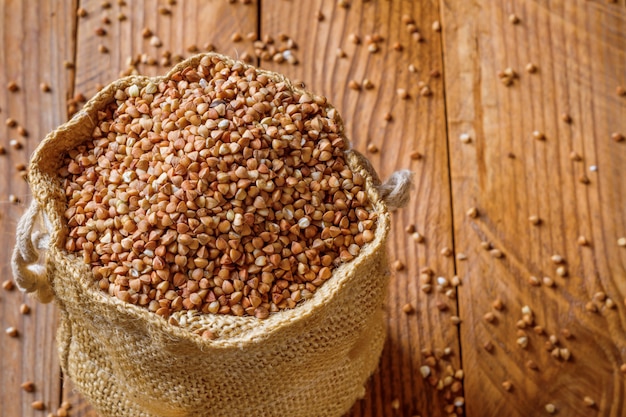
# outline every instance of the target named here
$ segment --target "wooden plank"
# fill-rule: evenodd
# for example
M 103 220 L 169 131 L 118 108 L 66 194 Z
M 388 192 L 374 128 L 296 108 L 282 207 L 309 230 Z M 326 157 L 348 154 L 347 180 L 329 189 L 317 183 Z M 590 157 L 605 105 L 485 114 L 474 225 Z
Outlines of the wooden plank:
M 619 416 L 626 407 L 626 379 L 618 367 L 626 361 L 626 309 L 623 302 L 626 294 L 626 248 L 618 247 L 618 238 L 626 236 L 626 182 L 622 179 L 626 158 L 626 143 L 611 140 L 612 132 L 626 133 L 626 98 L 616 95 L 616 87 L 626 85 L 626 10 L 623 3 L 554 0 L 497 2 L 451 0 L 442 2 L 446 92 L 456 248 L 467 255 L 467 262 L 457 262 L 457 271 L 465 281 L 458 294 L 462 320 L 461 335 L 465 372 L 466 415 L 471 417 L 544 415 L 546 404 L 553 404 L 559 414 L 571 416 Z M 558 337 L 557 347 L 571 352 L 569 361 L 552 357 L 549 334 Z M 534 323 L 525 329 L 517 328 L 525 304 L 533 311 Z M 509 66 L 519 75 L 507 88 L 497 75 Z M 530 276 L 552 278 L 556 287 L 530 285 Z M 505 255 L 501 259 L 481 247 L 481 242 L 487 242 Z M 529 347 L 521 349 L 516 340 L 526 334 Z M 498 298 L 504 302 L 504 310 L 494 309 L 491 304 Z M 524 70 L 529 62 L 539 68 L 533 75 Z M 479 217 L 469 218 L 465 212 L 476 206 Z M 514 388 L 508 393 L 501 384 L 509 380 Z M 590 243 L 581 247 L 576 241 L 583 235 Z M 587 396 L 597 404 L 590 409 L 583 399 Z M 546 135 L 543 141 L 533 137 L 534 130 Z M 496 317 L 492 324 L 484 320 L 488 312 Z M 600 291 L 616 304 L 609 308 Z M 539 216 L 538 226 L 528 221 L 530 216 Z M 545 334 L 535 334 L 534 325 L 543 327 Z M 494 345 L 491 354 L 484 349 L 485 342 Z M 562 256 L 564 263 L 554 263 L 553 255 Z M 587 312 L 586 305 L 598 307 L 598 312 Z M 459 140 L 462 134 L 469 134 L 469 143 Z M 511 13 L 519 17 L 517 24 L 511 23 Z M 537 370 L 528 369 L 529 361 L 535 362 Z M 558 274 L 560 266 L 568 273 L 565 277 Z
M 3 174 L 0 183 L 0 226 L 5 243 L 0 247 L 0 262 L 3 282 L 11 280 L 10 258 L 14 242 L 16 224 L 31 198 L 28 186 L 16 170 L 16 164 L 27 164 L 30 154 L 45 135 L 66 119 L 66 98 L 72 92 L 73 73 L 64 68 L 63 61 L 72 58 L 74 51 L 74 15 L 75 3 L 71 1 L 54 4 L 45 1 L 35 8 L 21 1 L 0 1 L 0 117 L 3 121 L 0 127 L 0 144 L 7 152 L 0 156 L 0 169 Z M 56 318 L 54 305 L 42 305 L 15 290 L 11 291 L 0 290 L 0 322 L 3 332 L 0 347 L 0 405 L 0 416 L 34 416 L 42 414 L 31 407 L 32 401 L 42 401 L 47 410 L 57 410 L 60 397 L 60 373 L 55 342 Z M 31 381 L 36 385 L 33 393 L 24 392 L 19 386 L 26 381 Z M 8 326 L 18 329 L 18 337 L 13 338 L 3 333 Z M 29 315 L 20 314 L 20 304 L 27 304 L 32 309 Z M 10 140 L 18 140 L 23 146 L 22 150 L 10 147 Z M 51 86 L 51 92 L 43 92 L 40 87 L 41 82 Z M 13 93 L 6 87 L 12 81 L 19 87 Z M 9 127 L 4 122 L 8 119 L 16 120 L 17 127 Z M 19 198 L 20 204 L 10 203 L 11 194 Z M 19 127 L 26 129 L 27 137 L 20 135 Z
M 79 19 L 76 64 L 76 90 L 88 97 L 94 94 L 100 85 L 105 85 L 128 73 L 130 61 L 136 61 L 140 57 L 138 64 L 133 66 L 137 73 L 150 76 L 163 75 L 176 63 L 176 54 L 182 58 L 190 56 L 197 52 L 206 51 L 208 47 L 224 54 L 242 57 L 245 52 L 252 56 L 252 44 L 248 42 L 233 42 L 232 36 L 237 33 L 243 36 L 257 31 L 257 5 L 256 1 L 244 2 L 230 2 L 219 0 L 195 0 L 163 1 L 152 0 L 119 2 L 103 2 L 99 0 L 80 0 L 80 6 L 87 14 Z M 71 382 L 67 379 L 64 383 L 63 398 L 73 404 L 72 417 L 97 417 L 96 413 L 72 386 Z M 167 50 L 171 56 L 170 62 L 162 62 Z M 153 34 L 144 38 L 143 32 L 147 28 Z M 98 35 L 100 28 L 107 33 L 103 36 Z M 161 46 L 155 46 L 157 37 Z M 107 8 L 102 5 L 106 3 L 110 3 Z M 102 21 L 106 17 L 110 23 Z M 149 63 L 156 60 L 156 65 Z
M 393 272 L 389 288 L 388 315 L 388 339 L 378 371 L 369 382 L 365 399 L 355 405 L 350 416 L 427 415 L 432 416 L 448 415 L 443 410 L 459 392 L 452 394 L 449 386 L 440 392 L 423 379 L 419 369 L 426 363 L 421 349 L 442 352 L 447 346 L 452 353 L 440 361 L 432 373 L 442 378 L 448 365 L 457 370 L 460 366 L 457 328 L 450 323 L 450 317 L 456 314 L 456 301 L 434 291 L 429 296 L 420 290 L 419 270 L 428 265 L 437 275 L 451 279 L 454 274 L 453 259 L 439 255 L 444 247 L 452 248 L 451 223 L 443 86 L 442 79 L 430 77 L 431 70 L 442 70 L 441 35 L 431 29 L 433 22 L 439 19 L 439 5 L 437 1 L 345 2 L 315 0 L 304 2 L 262 2 L 261 32 L 263 41 L 275 40 L 272 46 L 278 50 L 292 46 L 283 56 L 295 56 L 299 63 L 295 65 L 262 60 L 261 66 L 284 73 L 293 80 L 303 80 L 308 88 L 329 98 L 342 114 L 348 135 L 356 149 L 366 154 L 382 177 L 387 178 L 395 169 L 408 168 L 416 172 L 416 185 L 410 206 L 395 213 L 389 245 L 390 261 L 401 260 L 406 266 L 405 270 Z M 418 245 L 404 229 L 413 223 L 426 240 Z M 404 14 L 414 20 L 424 42 L 418 42 L 403 19 Z M 377 34 L 381 36 L 377 52 L 370 52 L 367 38 Z M 433 96 L 420 96 L 420 80 L 430 86 Z M 411 302 L 416 308 L 415 314 L 406 315 L 401 308 Z M 397 89 L 405 89 L 410 96 L 406 101 L 398 97 Z M 410 153 L 419 151 L 424 156 L 419 160 L 411 160 Z M 363 86 L 363 79 L 369 79 L 374 87 L 370 90 Z M 361 84 L 361 91 L 349 88 L 351 81 Z M 449 308 L 441 313 L 436 307 L 438 301 Z M 366 152 L 369 145 L 377 146 L 379 153 Z M 351 40 L 354 33 L 362 40 L 357 46 Z M 393 114 L 393 121 L 384 121 L 385 113 Z M 280 39 L 291 38 L 298 48 L 285 42 Z M 346 57 L 337 56 L 338 47 L 345 51 Z M 415 74 L 409 71 L 409 64 L 415 65 Z M 402 47 L 401 52 L 393 48 L 396 42 Z
M 257 4 L 253 1 L 247 4 L 217 0 L 204 1 L 194 0 L 175 1 L 153 0 L 116 2 L 104 2 L 97 0 L 81 0 L 80 5 L 86 12 L 86 16 L 79 20 L 76 89 L 88 97 L 96 93 L 98 85 L 105 85 L 128 73 L 129 68 L 135 68 L 138 73 L 149 76 L 162 75 L 177 62 L 175 56 L 182 58 L 210 49 L 232 56 L 241 56 L 245 53 L 252 54 L 252 45 L 248 42 L 233 42 L 231 38 L 236 32 L 242 36 L 257 31 Z M 106 32 L 102 37 L 97 35 L 101 28 Z M 162 60 L 168 53 L 171 57 L 168 62 Z M 103 3 L 110 3 L 110 7 L 103 8 Z M 110 23 L 102 23 L 105 16 Z

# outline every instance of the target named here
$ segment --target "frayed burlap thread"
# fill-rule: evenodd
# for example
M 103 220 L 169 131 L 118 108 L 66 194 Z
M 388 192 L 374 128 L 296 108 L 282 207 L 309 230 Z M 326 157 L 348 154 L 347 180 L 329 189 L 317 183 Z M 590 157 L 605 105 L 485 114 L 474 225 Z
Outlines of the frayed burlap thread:
M 19 286 L 26 291 L 39 294 L 43 302 L 54 298 L 61 312 L 57 338 L 63 371 L 102 417 L 219 417 L 245 416 L 268 417 L 340 417 L 365 393 L 364 384 L 377 365 L 385 337 L 383 309 L 388 278 L 388 266 L 385 244 L 389 230 L 389 215 L 386 201 L 379 191 L 380 181 L 367 160 L 356 151 L 346 151 L 347 164 L 365 177 L 367 191 L 378 217 L 374 241 L 364 246 L 358 257 L 334 270 L 333 276 L 306 301 L 292 309 L 271 314 L 267 319 L 183 312 L 176 312 L 169 321 L 142 308 L 119 300 L 99 290 L 88 265 L 63 249 L 68 227 L 63 219 L 66 202 L 58 174 L 63 154 L 91 137 L 97 110 L 111 102 L 115 89 L 164 79 L 189 66 L 196 66 L 205 55 L 233 66 L 234 60 L 217 54 L 206 54 L 191 58 L 175 67 L 167 76 L 154 78 L 130 77 L 118 80 L 101 91 L 71 120 L 47 136 L 36 151 L 31 161 L 29 179 L 35 199 L 22 220 L 12 264 Z M 393 206 L 406 201 L 407 179 L 386 187 L 386 195 L 393 195 Z M 42 216 L 46 219 L 41 232 L 33 238 L 33 224 Z M 303 92 L 279 74 L 261 71 L 274 79 L 287 82 L 293 90 Z M 197 329 L 208 329 L 217 337 L 207 341 L 197 334 Z M 47 246 L 45 266 L 35 266 L 41 249 Z

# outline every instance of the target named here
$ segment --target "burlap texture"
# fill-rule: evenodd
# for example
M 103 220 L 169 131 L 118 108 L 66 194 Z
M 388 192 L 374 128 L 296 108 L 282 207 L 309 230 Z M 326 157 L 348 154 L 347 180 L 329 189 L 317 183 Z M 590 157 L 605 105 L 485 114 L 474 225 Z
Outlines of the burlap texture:
M 90 138 L 97 119 L 96 111 L 111 102 L 115 89 L 133 84 L 142 85 L 163 78 L 127 77 L 108 86 L 99 93 L 70 121 L 47 136 L 37 149 L 31 161 L 29 179 L 34 196 L 49 223 L 50 243 L 46 262 L 47 276 L 61 313 L 58 341 L 62 368 L 78 389 L 103 417 L 203 416 L 210 417 L 252 416 L 301 417 L 337 417 L 347 412 L 356 399 L 364 395 L 364 383 L 377 366 L 385 335 L 383 308 L 388 272 L 385 244 L 389 229 L 389 216 L 386 203 L 380 198 L 376 187 L 380 182 L 368 162 L 358 152 L 346 151 L 346 160 L 352 169 L 364 174 L 368 193 L 379 216 L 374 241 L 366 245 L 356 259 L 334 270 L 333 276 L 310 299 L 293 309 L 274 313 L 267 319 L 181 312 L 174 314 L 181 324 L 177 326 L 143 308 L 123 302 L 99 290 L 88 265 L 63 249 L 68 227 L 63 217 L 67 202 L 58 177 L 63 153 Z M 202 56 L 196 56 L 176 66 L 165 78 L 185 67 L 198 64 Z M 205 340 L 193 332 L 200 327 L 209 329 L 218 337 L 214 340 Z M 283 82 L 285 78 L 274 73 L 263 72 Z M 210 53 L 231 64 L 228 58 Z

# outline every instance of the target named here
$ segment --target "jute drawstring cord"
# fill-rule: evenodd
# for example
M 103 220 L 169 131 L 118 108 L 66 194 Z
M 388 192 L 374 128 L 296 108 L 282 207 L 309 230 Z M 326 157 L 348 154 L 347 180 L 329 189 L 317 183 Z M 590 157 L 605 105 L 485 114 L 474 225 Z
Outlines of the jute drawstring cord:
M 381 197 L 386 203 L 389 210 L 394 211 L 407 205 L 410 199 L 410 191 L 413 185 L 413 177 L 414 173 L 408 170 L 401 170 L 393 173 L 386 182 L 377 187 Z
M 34 231 L 35 226 L 40 217 L 40 208 L 35 198 L 33 199 L 27 210 L 20 219 L 17 226 L 16 235 L 16 244 L 12 255 L 11 264 L 14 278 L 17 285 L 20 289 L 28 293 L 32 293 L 40 302 L 45 303 L 52 301 L 53 297 L 53 293 L 47 277 L 45 265 L 39 264 L 40 253 L 39 250 L 46 250 L 49 243 L 49 236 L 47 232 L 38 231 Z

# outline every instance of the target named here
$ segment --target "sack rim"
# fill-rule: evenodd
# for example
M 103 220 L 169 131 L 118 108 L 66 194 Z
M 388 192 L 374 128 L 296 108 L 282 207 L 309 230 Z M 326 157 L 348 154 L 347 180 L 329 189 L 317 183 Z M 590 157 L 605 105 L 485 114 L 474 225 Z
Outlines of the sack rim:
M 356 151 L 348 148 L 345 152 L 346 162 L 353 172 L 360 171 L 366 181 L 366 191 L 378 216 L 374 241 L 363 246 L 357 258 L 334 269 L 332 277 L 317 289 L 309 300 L 299 303 L 296 307 L 272 313 L 265 320 L 250 316 L 219 315 L 199 313 L 207 322 L 234 326 L 255 324 L 250 331 L 213 340 L 206 339 L 184 327 L 170 324 L 167 319 L 156 315 L 143 307 L 122 301 L 103 292 L 97 287 L 90 267 L 74 255 L 66 251 L 63 244 L 68 229 L 61 208 L 66 206 L 65 192 L 52 179 L 58 178 L 58 173 L 45 163 L 51 155 L 50 148 L 71 135 L 73 130 L 88 127 L 93 131 L 96 112 L 114 99 L 115 90 L 132 85 L 144 86 L 150 82 L 155 83 L 170 79 L 176 73 L 188 67 L 197 66 L 204 57 L 216 58 L 231 66 L 237 63 L 280 82 L 285 82 L 289 89 L 301 94 L 305 93 L 314 97 L 318 95 L 296 86 L 286 77 L 278 73 L 257 68 L 220 54 L 209 52 L 193 56 L 179 63 L 164 75 L 152 77 L 134 75 L 119 79 L 109 84 L 88 101 L 83 108 L 68 121 L 49 133 L 36 149 L 30 161 L 29 178 L 34 197 L 41 205 L 52 224 L 60 226 L 51 232 L 51 252 L 49 258 L 66 261 L 81 274 L 78 285 L 91 302 L 101 303 L 125 312 L 135 318 L 145 320 L 147 325 L 175 337 L 186 339 L 193 335 L 196 342 L 210 347 L 239 347 L 242 343 L 269 338 L 274 333 L 285 326 L 299 322 L 324 309 L 318 308 L 333 299 L 335 294 L 355 275 L 355 271 L 381 250 L 386 251 L 385 244 L 390 228 L 389 214 L 385 201 L 381 199 L 376 187 L 381 182 L 369 161 Z M 340 127 L 339 136 L 349 145 L 343 129 L 343 122 L 336 108 L 326 101 L 327 110 L 335 109 Z M 65 277 L 59 282 L 52 282 L 52 288 L 64 281 Z M 66 151 L 77 145 L 73 144 Z M 186 309 L 181 312 L 187 314 Z

